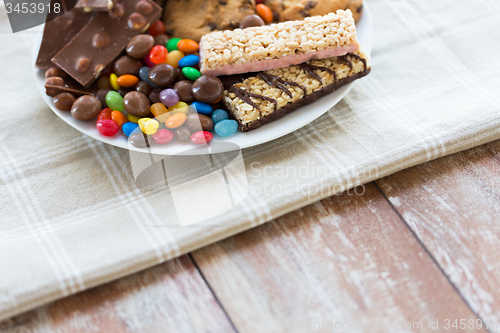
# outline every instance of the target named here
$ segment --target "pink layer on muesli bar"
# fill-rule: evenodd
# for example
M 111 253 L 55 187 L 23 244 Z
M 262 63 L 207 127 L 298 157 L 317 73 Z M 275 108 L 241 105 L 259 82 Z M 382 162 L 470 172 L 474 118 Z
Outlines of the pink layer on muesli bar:
M 332 57 L 341 56 L 357 51 L 360 46 L 356 43 L 347 46 L 339 47 L 333 49 L 323 50 L 315 52 L 300 54 L 296 54 L 274 59 L 263 59 L 241 64 L 236 64 L 224 65 L 213 69 L 201 68 L 201 73 L 204 75 L 214 75 L 212 76 L 228 75 L 251 72 L 256 72 L 285 67 L 292 65 L 300 64 L 312 59 L 323 59 Z

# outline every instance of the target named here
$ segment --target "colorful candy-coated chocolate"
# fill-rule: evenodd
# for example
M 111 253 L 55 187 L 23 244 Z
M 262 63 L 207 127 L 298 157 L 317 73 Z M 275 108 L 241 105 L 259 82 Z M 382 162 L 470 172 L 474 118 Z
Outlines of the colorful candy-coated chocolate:
M 176 91 L 172 89 L 165 89 L 161 91 L 159 96 L 161 101 L 164 105 L 168 107 L 172 107 L 176 105 L 179 101 L 179 97 Z
M 97 121 L 96 126 L 96 127 L 99 132 L 100 133 L 105 136 L 112 136 L 116 134 L 119 130 L 119 125 L 114 121 L 110 119 L 102 119 Z
M 189 111 L 189 106 L 184 102 L 180 101 L 180 102 L 173 106 L 168 108 L 169 111 L 173 113 L 180 113 L 187 114 Z
M 113 90 L 114 89 L 116 91 L 120 89 L 120 85 L 119 87 L 117 80 L 118 82 L 118 77 L 115 73 L 111 73 L 109 77 L 110 84 Z
M 206 115 L 210 115 L 211 114 L 213 110 L 211 105 L 209 104 L 197 101 L 196 101 L 191 104 L 191 108 L 196 112 Z
M 179 60 L 178 62 L 178 66 L 181 68 L 186 67 L 191 67 L 195 66 L 199 63 L 200 59 L 200 57 L 196 55 L 187 55 Z
M 137 124 L 140 118 L 136 116 L 130 115 L 132 114 L 127 114 L 127 116 L 126 117 L 129 122 L 135 123 Z
M 114 91 L 109 91 L 106 95 L 106 103 L 108 107 L 112 110 L 123 111 L 125 107 L 124 106 L 123 98 L 118 92 Z
M 212 121 L 216 124 L 221 121 L 227 119 L 228 119 L 228 112 L 222 109 L 217 109 L 215 110 L 214 110 L 211 116 Z
M 151 50 L 149 55 L 149 59 L 155 64 L 159 64 L 165 62 L 167 58 L 168 52 L 165 46 L 159 45 L 155 45 Z
M 128 121 L 126 117 L 121 112 L 117 111 L 112 111 L 111 114 L 111 119 L 115 121 L 119 126 L 120 128 Z
M 183 68 L 182 69 L 182 74 L 188 79 L 192 81 L 196 81 L 200 76 L 201 78 L 201 73 L 196 69 L 192 67 L 185 67 Z
M 186 120 L 186 115 L 182 113 L 176 113 L 171 116 L 166 120 L 165 125 L 168 128 L 175 128 L 179 127 L 184 124 L 184 123 Z
M 153 37 L 165 33 L 165 27 L 162 21 L 161 20 L 157 20 L 152 24 L 151 25 L 149 29 L 149 34 L 153 36 Z
M 205 131 L 200 131 L 193 133 L 191 136 L 191 142 L 195 143 L 196 144 L 204 144 L 209 142 L 213 139 L 213 135 L 209 132 Z
M 198 51 L 199 47 L 199 45 L 196 41 L 189 39 L 183 39 L 178 42 L 177 47 L 179 50 L 185 53 L 189 53 Z
M 145 134 L 150 135 L 155 134 L 159 127 L 159 123 L 157 120 L 148 118 L 140 118 L 138 122 L 140 128 Z
M 179 38 L 173 38 L 168 41 L 166 46 L 168 51 L 170 52 L 176 50 L 178 50 L 178 42 L 182 40 Z
M 168 53 L 166 63 L 170 65 L 175 68 L 178 68 L 179 66 L 179 61 L 185 57 L 184 53 L 178 50 L 174 50 Z
M 217 134 L 222 137 L 226 137 L 235 134 L 238 129 L 238 124 L 235 120 L 231 120 L 225 119 L 227 120 L 222 120 L 215 124 L 215 125 L 214 129 Z
M 111 115 L 112 111 L 110 108 L 104 108 L 99 114 L 97 118 L 97 120 L 106 119 L 111 119 Z
M 257 13 L 264 21 L 264 22 L 268 24 L 272 22 L 273 20 L 273 15 L 271 9 L 266 5 L 261 3 L 256 5 L 255 9 Z
M 154 67 L 155 65 L 156 64 L 152 62 L 149 57 L 149 54 L 143 58 L 144 63 L 150 68 Z
M 133 122 L 126 122 L 126 123 L 122 125 L 122 131 L 127 137 L 131 135 L 132 133 L 140 131 L 138 124 Z
M 149 78 L 150 67 L 142 67 L 139 71 L 139 76 L 141 80 L 146 82 L 153 88 L 157 88 L 157 86 L 151 82 L 151 81 Z M 154 67 L 154 64 L 153 65 Z
M 173 141 L 172 140 L 174 136 L 173 132 L 167 129 L 159 129 L 152 137 L 154 142 L 158 144 L 165 144 L 171 141 Z
M 131 87 L 138 83 L 139 79 L 136 76 L 127 74 L 125 75 L 123 75 L 117 78 L 117 84 L 121 87 Z
M 165 122 L 172 114 L 172 113 L 168 111 L 167 107 L 164 104 L 160 103 L 154 103 L 150 108 L 151 113 L 156 117 L 154 118 L 161 122 Z

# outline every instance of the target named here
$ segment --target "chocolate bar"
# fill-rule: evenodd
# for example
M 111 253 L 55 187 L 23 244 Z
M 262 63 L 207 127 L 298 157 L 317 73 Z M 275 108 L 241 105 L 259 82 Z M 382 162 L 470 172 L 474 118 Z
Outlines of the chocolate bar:
M 47 69 L 54 66 L 51 60 L 64 46 L 68 44 L 89 21 L 92 17 L 92 15 L 84 15 L 77 9 L 73 8 L 72 10 L 46 23 L 44 29 L 42 40 L 35 66 L 40 69 Z
M 321 97 L 336 90 L 342 86 L 368 74 L 371 70 L 368 56 L 362 50 L 342 56 L 318 60 L 314 59 L 302 64 L 255 73 L 248 77 L 244 78 L 240 76 L 235 79 L 239 82 L 230 82 L 234 77 L 225 77 L 222 82 L 226 81 L 224 95 L 224 103 L 230 112 L 232 118 L 238 122 L 240 131 L 246 132 L 257 128 L 272 121 L 280 118 L 302 106 L 312 103 Z
M 112 0 L 79 0 L 75 7 L 76 8 L 82 9 L 86 12 L 97 11 L 108 11 L 112 9 L 114 5 L 114 1 Z
M 148 0 L 122 0 L 115 4 L 110 12 L 98 12 L 83 29 L 59 52 L 52 58 L 52 62 L 61 68 L 83 86 L 88 87 L 98 76 L 103 69 L 120 55 L 132 37 L 147 30 L 151 23 L 159 19 L 161 15 L 162 8 L 152 1 Z
M 308 17 L 301 21 L 289 21 L 272 25 L 214 32 L 203 36 L 200 43 L 201 73 L 205 75 L 227 75 L 240 73 L 261 71 L 303 63 L 311 59 L 321 59 L 336 56 L 341 56 L 358 50 L 359 46 L 357 39 L 356 29 L 351 11 L 338 10 L 337 13 L 333 13 L 323 16 Z

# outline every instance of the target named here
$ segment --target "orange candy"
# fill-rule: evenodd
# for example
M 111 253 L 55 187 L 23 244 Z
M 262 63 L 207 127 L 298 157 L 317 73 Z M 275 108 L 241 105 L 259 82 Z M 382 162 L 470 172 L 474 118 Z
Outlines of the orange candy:
M 119 111 L 115 111 L 117 110 L 111 112 L 111 119 L 116 122 L 119 126 L 120 128 L 127 122 L 128 122 L 127 118 Z
M 150 108 L 151 113 L 152 113 L 159 122 L 165 122 L 172 114 L 172 112 L 169 112 L 167 108 L 161 103 L 154 103 Z
M 182 113 L 176 113 L 168 118 L 165 123 L 165 125 L 167 128 L 171 128 L 171 129 L 180 127 L 186 120 L 186 115 Z
M 179 41 L 177 45 L 178 50 L 179 50 L 184 53 L 194 52 L 198 51 L 199 47 L 199 44 L 193 40 L 189 39 L 183 39 Z
M 269 24 L 269 23 L 273 22 L 273 16 L 272 12 L 270 8 L 264 4 L 257 4 L 255 8 L 257 12 L 258 15 L 263 19 L 265 23 Z
M 133 75 L 126 74 L 119 77 L 118 76 L 117 82 L 119 86 L 124 87 L 131 87 L 138 83 L 138 81 L 139 81 L 137 77 Z

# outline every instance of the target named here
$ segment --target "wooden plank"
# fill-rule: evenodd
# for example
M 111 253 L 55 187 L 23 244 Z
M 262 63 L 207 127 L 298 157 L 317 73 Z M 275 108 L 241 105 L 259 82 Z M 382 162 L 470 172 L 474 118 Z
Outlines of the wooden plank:
M 353 195 L 351 191 L 340 196 L 327 199 L 249 231 L 194 252 L 192 256 L 239 332 L 299 332 L 311 329 L 315 331 L 384 332 L 431 332 L 442 331 L 445 319 L 457 319 L 476 320 L 474 315 L 387 202 L 373 185 L 369 183 L 363 195 Z M 439 329 L 428 329 L 429 321 L 438 321 Z M 394 329 L 369 327 L 389 323 Z M 471 330 L 467 329 L 462 331 L 486 332 L 483 328 Z M 344 330 L 336 326 L 344 326 Z
M 411 228 L 434 257 L 458 289 L 473 310 L 486 321 L 493 323 L 500 317 L 500 162 L 500 140 L 406 170 L 376 182 Z M 500 325 L 496 324 L 489 331 L 500 332 Z
M 119 280 L 72 296 L 0 323 L 0 330 L 7 332 L 101 332 L 105 333 L 118 332 L 234 332 L 232 326 L 188 256 L 183 256 L 179 258 L 137 274 Z

